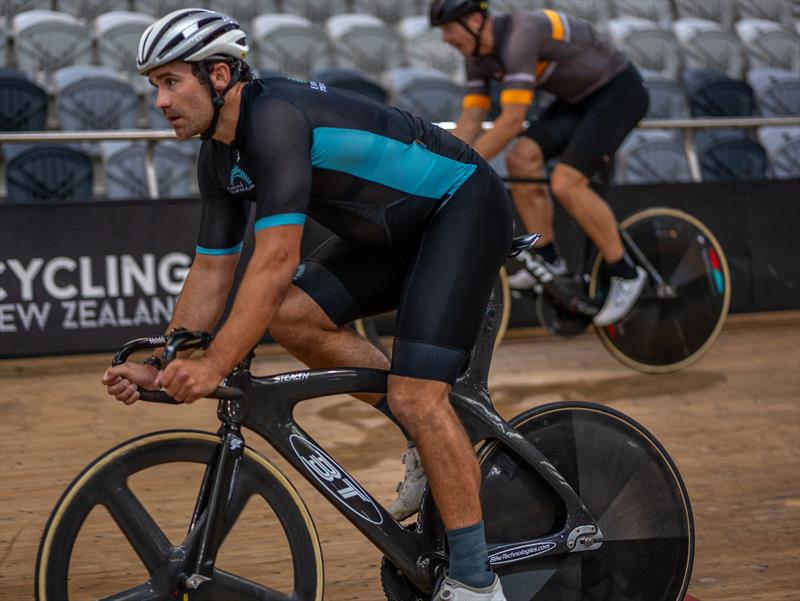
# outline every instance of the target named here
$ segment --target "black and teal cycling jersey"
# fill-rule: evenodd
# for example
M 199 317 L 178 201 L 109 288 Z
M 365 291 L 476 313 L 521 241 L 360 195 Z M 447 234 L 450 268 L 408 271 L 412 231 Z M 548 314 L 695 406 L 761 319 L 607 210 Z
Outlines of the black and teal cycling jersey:
M 399 109 L 388 107 L 357 95 L 327 89 L 324 84 L 278 78 L 252 81 L 243 90 L 235 139 L 230 145 L 213 140 L 203 142 L 198 165 L 198 177 L 203 209 L 197 252 L 204 254 L 239 253 L 251 203 L 256 203 L 255 230 L 286 224 L 303 224 L 308 214 L 346 240 L 374 247 L 391 248 L 415 234 L 441 201 L 453 195 L 476 170 L 477 155 L 467 146 L 441 129 Z

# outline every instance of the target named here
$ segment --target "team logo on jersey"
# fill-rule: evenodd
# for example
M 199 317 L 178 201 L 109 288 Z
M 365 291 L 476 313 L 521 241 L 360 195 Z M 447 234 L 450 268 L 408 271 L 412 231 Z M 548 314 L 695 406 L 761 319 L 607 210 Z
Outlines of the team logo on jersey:
M 229 192 L 236 194 L 246 192 L 253 189 L 254 185 L 252 180 L 248 174 L 243 169 L 237 165 L 236 165 L 231 168 L 229 179 L 229 184 L 227 188 Z

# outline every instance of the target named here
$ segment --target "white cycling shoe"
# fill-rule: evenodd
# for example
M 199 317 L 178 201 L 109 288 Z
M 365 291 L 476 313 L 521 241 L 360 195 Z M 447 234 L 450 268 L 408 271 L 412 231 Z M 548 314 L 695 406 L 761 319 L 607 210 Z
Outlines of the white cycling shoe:
M 488 587 L 477 589 L 448 578 L 444 579 L 439 588 L 432 598 L 432 601 L 507 601 L 502 589 L 502 586 L 499 578 L 496 574 L 494 583 Z
M 643 291 L 647 281 L 647 272 L 640 266 L 636 267 L 637 277 L 629 279 L 612 276 L 608 294 L 602 308 L 593 318 L 593 324 L 598 327 L 605 327 L 621 320 L 627 315 Z
M 424 471 L 419 453 L 413 443 L 409 442 L 407 450 L 403 454 L 402 459 L 405 469 L 403 480 L 397 486 L 398 497 L 387 507 L 387 511 L 398 521 L 402 521 L 418 511 L 427 483 L 427 478 Z

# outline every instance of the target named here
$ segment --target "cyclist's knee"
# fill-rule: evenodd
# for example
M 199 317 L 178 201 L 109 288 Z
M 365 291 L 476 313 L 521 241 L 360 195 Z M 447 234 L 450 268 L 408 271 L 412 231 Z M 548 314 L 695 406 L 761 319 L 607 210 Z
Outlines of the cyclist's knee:
M 585 175 L 573 167 L 559 163 L 554 169 L 550 179 L 550 186 L 553 194 L 565 208 L 569 212 L 574 209 L 577 202 L 576 195 L 588 187 L 589 181 Z
M 439 421 L 447 419 L 447 406 L 449 402 L 449 387 L 446 383 L 391 376 L 387 398 L 389 406 L 392 412 L 408 431 L 412 438 L 416 438 L 422 428 L 428 428 L 439 429 Z
M 544 167 L 544 159 L 543 154 L 538 144 L 526 138 L 520 138 L 510 150 L 506 157 L 506 164 L 508 169 L 509 175 L 517 177 L 534 176 L 538 175 Z

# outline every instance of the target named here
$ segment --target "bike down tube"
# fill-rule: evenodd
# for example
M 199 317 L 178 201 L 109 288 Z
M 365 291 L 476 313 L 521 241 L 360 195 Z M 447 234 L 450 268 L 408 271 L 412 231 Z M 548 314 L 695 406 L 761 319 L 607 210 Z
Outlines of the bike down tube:
M 227 382 L 244 390 L 244 397 L 240 402 L 242 410 L 242 423 L 263 437 L 385 555 L 421 590 L 430 589 L 433 579 L 433 565 L 429 562 L 419 565 L 416 560 L 426 551 L 434 549 L 428 538 L 434 535 L 427 529 L 412 531 L 400 524 L 337 462 L 308 434 L 293 420 L 293 408 L 301 401 L 324 396 L 362 392 L 382 393 L 386 391 L 388 372 L 372 369 L 347 368 L 339 369 L 299 371 L 262 378 L 238 378 L 234 373 Z

